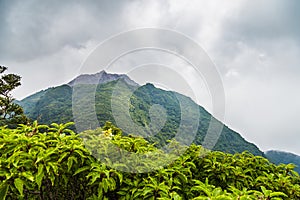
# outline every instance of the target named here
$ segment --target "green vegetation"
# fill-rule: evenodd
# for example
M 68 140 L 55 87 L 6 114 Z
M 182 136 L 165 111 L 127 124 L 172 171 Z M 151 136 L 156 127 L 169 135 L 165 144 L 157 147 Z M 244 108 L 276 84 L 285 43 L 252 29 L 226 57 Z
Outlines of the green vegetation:
M 201 106 L 199 106 L 186 96 L 174 92 L 162 90 L 155 87 L 151 84 L 147 84 L 136 89 L 136 87 L 128 84 L 125 81 L 123 87 L 128 89 L 134 92 L 130 99 L 130 109 L 129 107 L 130 116 L 137 126 L 138 125 L 143 129 L 127 132 L 132 129 L 132 124 L 125 123 L 128 117 L 122 114 L 119 121 L 124 122 L 120 127 L 124 130 L 125 134 L 137 133 L 152 143 L 156 142 L 158 146 L 163 146 L 176 135 L 178 131 L 185 135 L 187 139 L 189 136 L 194 138 L 194 143 L 199 145 L 202 144 L 207 132 L 211 119 L 220 124 L 222 123 L 217 120 Z M 38 119 L 40 123 L 49 125 L 53 122 L 58 123 L 65 123 L 70 121 L 74 121 L 72 110 L 72 87 L 65 85 L 47 89 L 24 99 L 18 103 L 24 108 L 26 115 L 33 120 Z M 116 124 L 115 118 L 112 114 L 111 104 L 112 94 L 117 81 L 112 81 L 107 83 L 98 85 L 94 97 L 88 90 L 96 85 L 78 85 L 85 89 L 80 98 L 74 101 L 75 105 L 89 105 L 89 96 L 95 99 L 95 107 L 98 120 L 102 127 L 105 121 L 110 121 Z M 237 133 L 224 125 L 223 130 L 213 150 L 216 150 L 231 153 L 242 152 L 246 150 L 256 155 L 264 155 L 254 144 L 248 142 Z M 153 136 L 150 125 L 151 123 L 149 110 L 154 103 L 160 105 L 165 109 L 167 117 L 162 130 Z M 91 112 L 84 106 L 81 110 L 81 120 L 76 121 L 77 125 L 86 124 L 85 129 L 95 129 L 99 126 L 97 122 L 93 121 L 87 122 L 86 120 L 90 118 Z M 190 110 L 183 108 L 188 116 L 188 120 L 182 121 L 180 105 L 177 98 L 180 98 L 184 104 L 191 108 Z M 116 101 L 117 107 L 123 108 L 125 104 L 124 100 L 126 96 L 126 92 L 121 90 Z M 196 136 L 190 134 L 197 128 L 190 126 L 190 122 L 198 120 L 199 125 Z M 195 113 L 199 110 L 200 118 L 198 119 Z M 179 129 L 180 122 L 182 122 L 182 128 Z M 75 131 L 74 125 L 71 129 Z
M 265 156 L 272 162 L 276 164 L 287 164 L 292 163 L 296 165 L 297 167 L 295 169 L 299 174 L 300 172 L 300 156 L 290 153 L 286 152 L 278 151 L 271 150 L 273 151 L 269 151 L 265 152 Z
M 181 146 L 175 140 L 168 141 L 173 148 L 168 157 L 164 152 L 142 138 L 132 135 L 123 135 L 121 130 L 108 123 L 101 129 L 91 130 L 78 134 L 68 129 L 71 123 L 63 124 L 39 125 L 35 122 L 32 126 L 23 125 L 16 129 L 11 129 L 4 127 L 0 127 L 0 199 L 124 199 L 128 200 L 135 199 L 193 199 L 197 200 L 256 199 L 266 200 L 275 199 L 300 199 L 300 177 L 293 169 L 295 165 L 276 165 L 271 163 L 266 159 L 246 152 L 233 154 L 224 153 L 217 151 L 208 151 L 197 145 Z M 152 162 L 138 163 L 133 159 L 128 159 L 127 163 L 122 154 L 130 152 L 134 155 L 139 154 L 154 156 Z M 145 167 L 150 169 L 160 163 L 166 162 L 170 158 L 170 164 L 146 173 L 137 173 Z M 129 166 L 136 166 L 136 173 L 121 171 L 111 166 L 118 166 L 125 169 Z M 176 155 L 176 150 L 185 149 L 185 154 Z M 96 152 L 88 151 L 88 146 L 93 148 Z M 120 158 L 120 163 L 116 163 L 116 158 Z M 93 156 L 99 157 L 100 162 Z M 89 140 L 83 143 L 88 137 Z
M 14 99 L 11 94 L 12 91 L 17 87 L 21 85 L 20 81 L 21 77 L 17 75 L 13 74 L 3 74 L 7 69 L 7 67 L 1 66 L 0 67 L 0 74 L 2 74 L 0 78 L 0 126 L 7 125 L 10 127 L 16 127 L 17 124 L 23 123 L 27 123 L 27 119 L 23 112 L 23 111 L 22 107 L 15 103 L 14 104 Z

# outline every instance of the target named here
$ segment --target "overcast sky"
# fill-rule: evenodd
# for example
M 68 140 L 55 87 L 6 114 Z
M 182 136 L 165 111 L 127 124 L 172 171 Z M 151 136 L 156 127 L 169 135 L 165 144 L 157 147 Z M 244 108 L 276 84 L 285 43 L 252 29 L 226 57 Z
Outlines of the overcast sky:
M 9 67 L 9 72 L 16 73 L 22 76 L 22 86 L 15 91 L 14 95 L 17 99 L 21 99 L 39 90 L 69 82 L 80 73 L 82 63 L 99 43 L 111 36 L 127 30 L 144 27 L 151 27 L 175 30 L 191 38 L 203 47 L 216 66 L 221 76 L 225 90 L 226 102 L 226 117 L 225 122 L 228 126 L 237 131 L 250 142 L 254 142 L 262 150 L 276 149 L 288 151 L 300 154 L 300 55 L 300 0 L 233 0 L 229 1 L 213 0 L 188 0 L 184 1 L 164 0 L 124 0 L 74 1 L 0 0 L 0 64 Z M 204 98 L 203 102 L 198 102 L 209 110 L 209 102 Z

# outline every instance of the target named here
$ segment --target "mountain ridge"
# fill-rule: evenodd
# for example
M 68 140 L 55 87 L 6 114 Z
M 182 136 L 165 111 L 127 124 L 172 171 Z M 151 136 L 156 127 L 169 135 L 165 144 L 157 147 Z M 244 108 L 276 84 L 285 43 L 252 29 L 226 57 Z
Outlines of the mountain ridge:
M 134 92 L 130 102 L 130 117 L 121 116 L 121 121 L 125 121 L 129 118 L 133 119 L 134 123 L 138 124 L 143 127 L 143 130 L 137 134 L 145 135 L 149 134 L 151 128 L 150 109 L 152 105 L 156 104 L 161 105 L 166 109 L 167 117 L 166 122 L 161 131 L 150 139 L 163 145 L 165 140 L 172 139 L 178 130 L 181 119 L 181 112 L 176 93 L 172 91 L 167 91 L 157 88 L 152 84 L 146 84 L 137 88 L 137 84 L 127 76 L 113 74 L 113 75 L 108 74 L 104 71 L 90 75 L 80 75 L 67 84 L 41 91 L 23 99 L 18 103 L 24 108 L 25 114 L 34 120 L 38 118 L 40 123 L 48 124 L 53 122 L 60 123 L 64 123 L 70 121 L 74 121 L 72 109 L 72 94 L 74 85 L 88 89 L 91 85 L 97 85 L 97 89 L 95 95 L 95 107 L 99 123 L 103 126 L 106 120 L 115 123 L 115 120 L 111 110 L 111 98 L 116 84 L 124 82 L 128 88 L 131 88 Z M 263 155 L 263 152 L 254 144 L 247 141 L 238 133 L 224 125 L 222 132 L 216 145 L 214 150 L 218 150 L 231 153 L 240 152 L 247 150 L 256 155 Z M 185 134 L 189 136 L 189 122 L 197 117 L 191 113 L 194 110 L 199 110 L 200 115 L 199 124 L 195 138 L 193 142 L 200 145 L 203 141 L 211 119 L 215 120 L 218 123 L 222 123 L 216 119 L 202 107 L 193 102 L 191 98 L 178 93 L 186 104 L 192 106 L 189 112 L 189 119 L 183 123 Z M 82 120 L 89 119 L 90 112 L 85 113 L 83 108 Z M 118 97 L 121 101 L 127 95 L 121 90 Z M 85 106 L 87 103 L 87 98 L 82 98 L 79 102 Z M 100 124 L 96 123 L 88 126 L 94 129 Z M 104 77 L 100 82 L 95 79 L 103 76 L 104 73 Z M 125 104 L 119 103 L 118 106 L 122 107 Z
M 137 86 L 139 86 L 139 84 L 130 79 L 127 75 L 123 74 L 112 74 L 108 73 L 104 70 L 94 74 L 83 74 L 78 76 L 66 84 L 72 87 L 75 85 L 84 84 L 102 84 L 113 81 L 117 80 L 122 79 L 127 83 L 130 85 Z
M 295 171 L 297 171 L 300 175 L 300 156 L 294 153 L 287 152 L 285 151 L 274 150 L 271 150 L 264 152 L 265 156 L 272 162 L 275 164 L 287 164 L 292 163 L 296 165 Z

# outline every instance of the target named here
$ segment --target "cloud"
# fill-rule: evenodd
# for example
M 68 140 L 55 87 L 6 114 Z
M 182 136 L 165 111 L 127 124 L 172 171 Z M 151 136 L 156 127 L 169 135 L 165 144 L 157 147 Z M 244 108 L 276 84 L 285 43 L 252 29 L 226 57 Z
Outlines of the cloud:
M 215 42 L 215 46 L 211 50 L 213 56 L 224 78 L 224 82 L 227 98 L 227 124 L 242 133 L 248 140 L 253 141 L 263 149 L 277 148 L 283 150 L 287 148 L 291 151 L 300 153 L 299 144 L 295 140 L 298 136 L 300 129 L 296 124 L 300 116 L 300 106 L 299 101 L 300 95 L 296 92 L 300 83 L 299 77 L 300 33 L 300 29 L 297 24 L 300 16 L 296 10 L 300 8 L 300 1 L 255 1 L 243 1 L 239 9 L 235 10 L 229 18 L 227 18 L 222 22 L 221 35 Z
M 287 52 L 292 53 L 291 57 L 294 56 L 294 52 L 298 51 L 300 43 L 300 28 L 298 24 L 300 17 L 298 10 L 300 9 L 300 2 L 296 0 L 287 1 L 281 0 L 268 0 L 264 1 L 255 0 L 251 1 L 243 1 L 239 9 L 233 10 L 231 16 L 224 19 L 222 23 L 222 36 L 218 38 L 214 51 L 218 52 L 218 55 L 224 55 L 224 59 L 231 60 L 240 55 L 241 45 L 246 48 L 255 50 L 260 54 L 268 54 L 269 57 L 275 58 L 275 54 L 281 53 L 285 54 Z M 222 60 L 221 63 L 226 62 L 226 60 Z M 294 67 L 293 65 L 288 67 Z
M 231 37 L 235 38 L 237 36 L 246 40 L 250 41 L 254 44 L 258 45 L 259 42 L 269 42 L 269 40 L 276 40 L 282 38 L 292 38 L 299 41 L 300 28 L 298 24 L 298 20 L 300 17 L 299 11 L 300 7 L 300 2 L 296 0 L 285 1 L 283 0 L 268 0 L 264 1 L 255 0 L 251 1 L 243 1 L 245 2 L 241 8 L 236 12 L 235 17 L 229 18 L 227 24 L 223 24 L 232 30 L 228 33 L 227 38 Z
M 108 1 L 44 1 L 30 0 L 25 3 L 22 1 L 4 1 L 1 11 L 3 11 L 5 16 L 0 22 L 1 28 L 0 40 L 2 44 L 0 48 L 1 53 L 0 58 L 10 58 L 16 60 L 24 61 L 41 57 L 53 54 L 66 46 L 70 46 L 74 48 L 81 48 L 89 39 L 96 39 L 100 40 L 109 36 L 112 32 L 120 30 L 121 25 L 122 5 L 127 1 L 115 1 L 112 3 Z

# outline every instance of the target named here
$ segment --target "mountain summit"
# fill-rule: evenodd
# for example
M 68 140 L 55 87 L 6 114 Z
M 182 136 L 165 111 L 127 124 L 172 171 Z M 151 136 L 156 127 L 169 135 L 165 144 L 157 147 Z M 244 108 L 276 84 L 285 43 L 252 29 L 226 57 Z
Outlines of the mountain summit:
M 138 86 L 138 84 L 129 78 L 127 75 L 123 74 L 111 74 L 106 72 L 106 71 L 103 70 L 95 74 L 83 74 L 77 77 L 68 83 L 69 86 L 73 87 L 74 85 L 85 84 L 102 84 L 122 79 L 128 84 L 132 86 Z
M 137 134 L 146 138 L 150 142 L 162 147 L 167 145 L 168 141 L 175 138 L 184 144 L 191 142 L 202 145 L 210 126 L 212 120 L 213 121 L 211 130 L 215 130 L 214 125 L 223 125 L 223 128 L 217 140 L 207 141 L 211 143 L 217 142 L 213 149 L 231 153 L 242 152 L 246 150 L 256 155 L 264 155 L 256 145 L 245 140 L 241 135 L 220 122 L 202 107 L 193 102 L 191 98 L 175 92 L 162 90 L 149 83 L 144 85 L 140 86 L 124 74 L 110 74 L 102 71 L 95 74 L 85 74 L 79 76 L 67 84 L 41 91 L 26 98 L 18 102 L 23 108 L 26 115 L 33 120 L 39 120 L 39 123 L 43 124 L 75 122 L 73 106 L 80 105 L 80 114 L 76 119 L 76 126 L 72 127 L 74 130 L 80 127 L 79 131 L 97 128 L 104 125 L 107 120 L 117 125 L 127 134 Z M 82 95 L 74 99 L 73 97 L 74 91 L 72 87 L 76 85 L 84 90 Z M 117 84 L 120 88 L 117 95 L 113 96 Z M 96 120 L 94 120 L 90 109 L 91 108 L 95 110 Z M 90 105 L 89 97 L 93 97 L 95 101 Z M 165 110 L 152 108 L 156 105 Z M 122 84 L 117 83 L 120 79 Z

